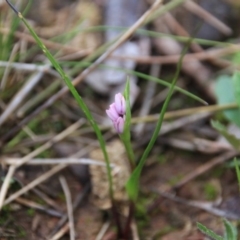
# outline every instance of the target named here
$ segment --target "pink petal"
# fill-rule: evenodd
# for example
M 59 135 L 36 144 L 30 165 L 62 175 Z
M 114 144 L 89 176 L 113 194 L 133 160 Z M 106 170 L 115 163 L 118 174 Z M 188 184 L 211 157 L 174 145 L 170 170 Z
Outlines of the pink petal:
M 115 95 L 115 106 L 117 111 L 119 115 L 124 115 L 126 111 L 126 104 L 125 99 L 121 93 L 119 93 Z
M 118 119 L 117 120 L 113 122 L 115 130 L 117 131 L 117 133 L 121 134 L 123 132 L 124 128 L 124 119 L 122 117 L 118 117 Z
M 112 121 L 116 121 L 118 119 L 119 115 L 117 111 L 114 103 L 109 106 L 109 109 L 106 110 L 106 112 L 108 116 Z

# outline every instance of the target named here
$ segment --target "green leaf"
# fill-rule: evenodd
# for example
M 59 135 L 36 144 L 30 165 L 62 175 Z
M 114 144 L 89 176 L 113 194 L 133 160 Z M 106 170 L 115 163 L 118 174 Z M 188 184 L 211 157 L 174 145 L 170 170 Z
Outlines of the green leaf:
M 120 134 L 120 137 L 125 147 L 131 166 L 132 170 L 135 168 L 135 158 L 131 143 L 131 134 L 130 130 L 131 124 L 131 115 L 130 96 L 130 82 L 128 78 L 127 80 L 124 93 L 124 97 L 126 101 L 126 114 L 125 119 L 124 130 L 122 134 Z
M 197 223 L 197 225 L 198 229 L 208 236 L 214 239 L 215 240 L 224 240 L 224 238 L 218 235 L 211 230 L 209 229 L 205 226 L 200 223 Z
M 240 189 L 240 167 L 238 163 L 236 156 L 234 159 L 234 164 L 236 171 L 238 181 L 239 191 Z
M 232 78 L 233 83 L 234 91 L 236 102 L 240 108 L 240 72 L 236 71 L 238 72 L 235 72 Z
M 158 135 L 162 125 L 164 117 L 166 111 L 172 95 L 174 91 L 174 88 L 178 78 L 181 69 L 183 58 L 189 46 L 191 41 L 190 41 L 186 47 L 184 49 L 181 54 L 181 56 L 178 62 L 176 72 L 171 84 L 169 91 L 165 100 L 158 119 L 154 132 L 150 140 L 148 145 L 145 150 L 137 166 L 134 170 L 127 182 L 126 187 L 126 189 L 130 199 L 134 202 L 136 202 L 138 196 L 139 188 L 139 179 L 144 165 L 150 152 L 152 149 L 155 142 L 158 137 Z
M 236 227 L 231 224 L 233 223 L 231 223 L 225 219 L 223 220 L 224 222 L 225 229 L 224 240 L 237 240 L 237 231 Z
M 226 104 L 235 103 L 236 101 L 234 90 L 233 82 L 231 77 L 226 75 L 222 75 L 217 79 L 215 87 L 215 92 L 217 96 L 218 103 L 221 105 L 222 104 Z M 229 110 L 226 110 L 223 112 L 227 119 L 235 124 L 240 127 L 240 110 L 238 109 L 233 109 Z
M 216 129 L 220 134 L 224 136 L 227 140 L 236 150 L 240 150 L 240 139 L 237 138 L 233 135 L 228 132 L 224 125 L 223 126 L 220 122 L 212 120 L 211 123 L 212 127 Z

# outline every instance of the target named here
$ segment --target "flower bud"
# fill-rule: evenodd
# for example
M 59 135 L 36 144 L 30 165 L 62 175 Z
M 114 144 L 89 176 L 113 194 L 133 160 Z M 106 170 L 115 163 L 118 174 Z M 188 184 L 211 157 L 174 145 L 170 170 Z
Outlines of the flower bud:
M 124 118 L 122 117 L 118 117 L 118 119 L 117 120 L 113 122 L 115 130 L 117 131 L 117 133 L 121 134 L 123 132 L 124 128 Z
M 106 112 L 109 118 L 113 121 L 117 121 L 117 120 L 119 116 L 119 115 L 116 109 L 115 103 L 112 104 L 108 107 L 110 108 L 106 110 Z
M 115 106 L 118 114 L 122 116 L 125 115 L 126 111 L 126 102 L 124 96 L 120 93 L 119 93 L 115 95 Z

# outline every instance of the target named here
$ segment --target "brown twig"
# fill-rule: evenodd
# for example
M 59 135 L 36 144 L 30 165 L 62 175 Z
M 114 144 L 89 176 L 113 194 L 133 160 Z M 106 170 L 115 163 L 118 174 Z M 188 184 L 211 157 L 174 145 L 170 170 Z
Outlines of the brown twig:
M 171 194 L 167 192 L 169 192 L 172 190 L 178 189 L 188 182 L 199 176 L 204 173 L 208 171 L 217 165 L 218 165 L 232 158 L 238 154 L 238 152 L 236 151 L 229 151 L 225 153 L 218 156 L 214 158 L 210 161 L 204 164 L 197 168 L 193 171 L 188 174 L 181 180 L 175 185 L 171 187 L 169 186 L 165 187 L 164 186 L 165 190 L 164 192 L 167 194 Z M 161 197 L 158 197 L 148 208 L 148 212 L 150 212 L 156 208 L 159 204 L 161 201 Z M 161 187 L 158 188 L 161 189 Z
M 73 206 L 73 207 L 74 212 L 86 196 L 87 194 L 90 190 L 90 184 L 88 184 L 84 186 L 83 190 L 79 193 L 74 201 Z M 59 231 L 61 227 L 65 224 L 68 218 L 67 213 L 62 216 L 62 217 L 51 232 L 50 235 L 51 236 L 55 235 L 57 231 Z
M 54 137 L 49 141 L 38 148 L 21 159 L 21 163 L 20 161 L 17 165 L 11 165 L 9 169 L 8 173 L 2 185 L 0 193 L 0 210 L 2 209 L 3 203 L 9 187 L 10 181 L 16 169 L 29 161 L 34 157 L 41 153 L 43 151 L 50 148 L 53 144 L 63 139 L 82 125 L 85 121 L 80 119 L 80 120 L 73 124 L 62 132 L 57 135 Z M 26 189 L 28 190 L 34 187 L 39 183 L 36 180 L 31 183 L 28 189 L 26 185 L 26 187 L 18 191 L 17 194 L 13 194 L 13 199 L 11 195 L 10 200 L 11 201 L 18 197 L 22 194 L 21 192 Z M 63 164 L 52 169 L 52 174 L 50 169 L 49 173 L 44 177 L 48 177 L 63 169 L 63 168 L 67 166 L 66 164 Z M 43 175 L 39 178 L 43 181 L 47 179 L 45 178 L 41 178 L 45 175 Z M 19 194 L 20 191 L 20 195 L 17 195 Z M 50 174 L 49 176 L 47 175 Z
M 63 189 L 64 194 L 66 199 L 67 209 L 69 223 L 70 235 L 70 240 L 75 240 L 75 233 L 74 222 L 73 211 L 73 207 L 71 198 L 71 194 L 66 180 L 63 176 L 60 176 L 59 179 Z
M 188 182 L 199 176 L 204 173 L 208 171 L 217 165 L 218 165 L 232 158 L 238 154 L 238 152 L 236 151 L 229 151 L 225 153 L 218 156 L 214 158 L 213 159 L 197 168 L 193 171 L 192 171 L 188 174 L 186 174 L 184 178 L 180 180 L 177 184 L 173 186 L 173 189 L 176 189 L 181 187 Z
M 65 164 L 61 164 L 63 165 L 58 165 L 54 167 L 34 180 L 30 183 L 21 189 L 14 193 L 9 197 L 5 200 L 3 205 L 6 205 L 13 201 L 17 198 L 21 196 L 22 195 L 35 187 L 41 183 L 45 181 L 58 172 L 62 170 L 68 166 Z
M 207 22 L 214 27 L 224 34 L 229 36 L 230 35 L 232 34 L 232 29 L 218 19 L 210 13 L 208 12 L 204 9 L 199 6 L 199 5 L 192 1 L 186 1 L 183 5 L 186 9 L 200 17 L 205 21 Z
M 144 98 L 142 102 L 143 102 L 138 115 L 141 116 L 145 116 L 149 114 L 152 104 L 153 100 L 153 96 L 155 92 L 156 88 L 156 82 L 149 81 L 147 84 L 145 93 L 144 94 L 143 98 Z M 151 71 L 150 75 L 156 77 L 160 76 L 159 75 L 160 70 L 160 66 L 156 64 L 155 64 L 151 66 Z M 137 124 L 134 130 L 136 136 L 140 136 L 142 133 L 144 129 L 145 123 L 143 122 L 138 124 Z
M 108 222 L 105 222 L 99 232 L 95 240 L 102 240 L 102 239 L 104 235 L 108 229 L 110 225 L 110 224 L 109 220 Z
M 204 52 L 188 53 L 186 54 L 183 60 L 183 62 L 190 62 L 195 59 L 201 61 L 216 59 L 225 56 L 235 53 L 235 52 L 240 50 L 240 45 L 238 44 L 233 44 L 233 45 L 223 48 L 219 49 L 211 49 L 203 51 Z M 174 54 L 176 55 L 162 56 L 141 56 L 143 57 L 125 56 L 121 55 L 115 56 L 110 56 L 115 59 L 127 60 L 129 59 L 137 62 L 143 64 L 175 64 L 179 61 L 180 55 L 178 54 Z M 231 62 L 226 62 L 229 64 L 225 65 L 225 67 L 229 66 Z
M 80 53 L 82 57 L 87 55 L 91 53 L 94 50 L 92 49 L 86 49 L 82 50 L 78 48 L 72 47 L 68 45 L 64 45 L 41 38 L 40 39 L 46 47 L 57 50 L 61 49 L 62 50 L 66 53 L 69 54 L 75 53 L 77 52 L 80 56 Z M 32 43 L 36 43 L 35 39 L 30 35 L 29 34 L 17 31 L 14 31 L 14 36 L 18 38 L 23 39 L 27 41 Z M 4 28 L 0 28 L 0 32 L 4 34 L 8 34 L 12 31 L 10 29 Z
M 62 217 L 62 213 L 59 212 L 53 209 L 48 208 L 37 203 L 23 198 L 17 198 L 16 201 L 17 202 L 25 206 L 41 211 L 46 213 L 52 216 L 57 217 Z
M 49 239 L 50 240 L 57 240 L 61 238 L 69 229 L 69 224 L 67 223 L 60 229 L 61 230 L 54 235 L 54 236 Z
M 152 192 L 159 194 L 162 197 L 166 198 L 173 201 L 190 206 L 206 211 L 214 215 L 218 216 L 235 220 L 239 220 L 239 215 L 234 213 L 235 212 L 228 212 L 216 207 L 216 203 L 214 202 L 208 202 L 194 201 L 190 201 L 186 199 L 181 198 L 173 194 L 165 192 L 160 191 L 160 190 L 153 189 Z

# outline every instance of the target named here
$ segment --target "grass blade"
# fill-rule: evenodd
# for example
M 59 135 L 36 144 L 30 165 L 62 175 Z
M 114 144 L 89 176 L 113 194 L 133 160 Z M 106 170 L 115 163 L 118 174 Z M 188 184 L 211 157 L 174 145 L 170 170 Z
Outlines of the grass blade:
M 202 232 L 208 236 L 215 240 L 224 240 L 223 237 L 220 236 L 215 233 L 211 230 L 206 227 L 200 223 L 197 223 L 197 226 L 201 232 Z

